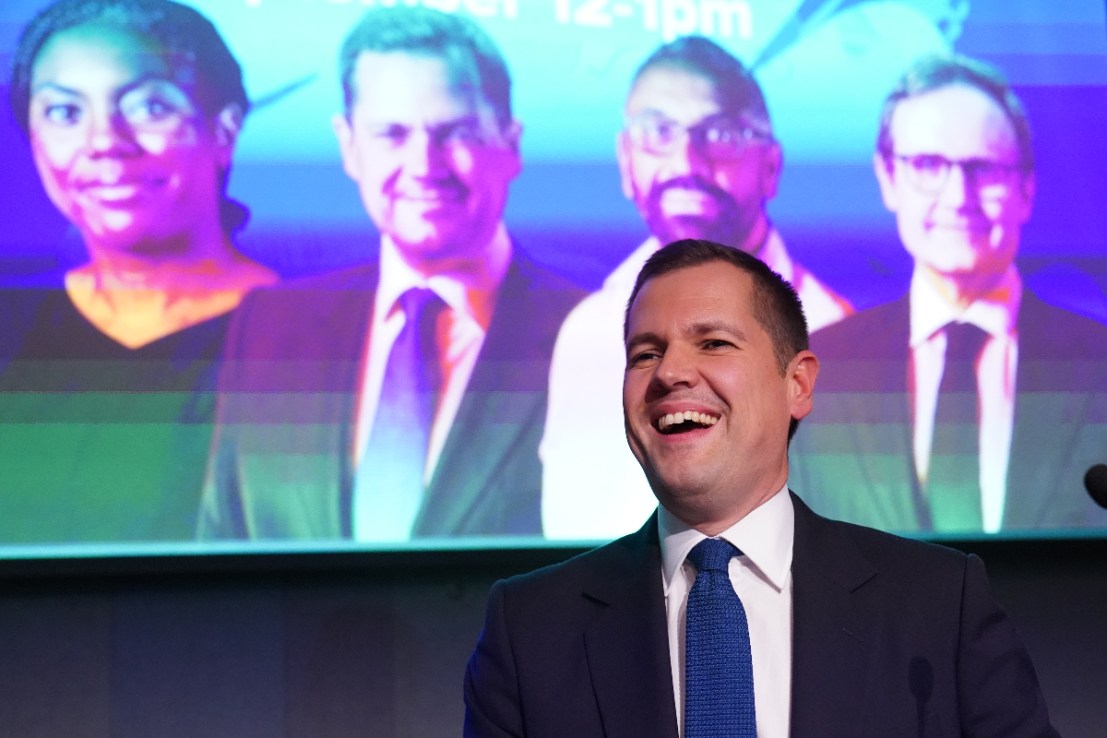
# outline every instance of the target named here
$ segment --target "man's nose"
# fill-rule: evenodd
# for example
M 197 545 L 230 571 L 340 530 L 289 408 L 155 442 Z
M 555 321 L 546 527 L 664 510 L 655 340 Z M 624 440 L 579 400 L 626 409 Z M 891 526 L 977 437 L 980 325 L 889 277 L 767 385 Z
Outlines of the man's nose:
M 667 389 L 683 386 L 693 386 L 697 383 L 699 374 L 696 365 L 694 352 L 690 348 L 671 346 L 666 349 L 659 362 L 654 375 L 655 383 Z
M 403 154 L 404 167 L 411 176 L 427 176 L 441 170 L 446 154 L 446 145 L 437 139 L 431 132 L 424 130 L 417 130 L 412 132 L 405 143 Z
M 686 134 L 675 145 L 664 161 L 664 168 L 667 178 L 674 178 L 689 175 L 702 175 L 710 170 L 710 161 L 692 136 Z
M 939 201 L 951 207 L 960 207 L 972 201 L 976 196 L 976 185 L 962 164 L 954 162 L 950 166 L 948 173 L 942 187 L 939 192 Z

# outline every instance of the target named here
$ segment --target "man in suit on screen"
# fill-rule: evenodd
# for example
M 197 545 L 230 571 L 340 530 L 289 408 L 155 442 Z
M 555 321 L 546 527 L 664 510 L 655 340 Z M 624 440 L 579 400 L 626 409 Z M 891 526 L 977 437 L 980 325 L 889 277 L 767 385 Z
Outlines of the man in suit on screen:
M 371 10 L 347 36 L 340 59 L 346 110 L 333 121 L 344 165 L 381 237 L 379 262 L 256 293 L 241 309 L 229 333 L 219 399 L 218 422 L 201 513 L 200 535 L 213 538 L 349 538 L 370 543 L 430 536 L 537 535 L 540 476 L 537 446 L 546 404 L 545 378 L 557 326 L 577 296 L 573 289 L 531 263 L 518 251 L 502 220 L 509 186 L 520 170 L 520 125 L 512 115 L 509 71 L 491 39 L 469 19 L 423 8 L 399 7 Z
M 651 235 L 606 278 L 604 285 L 573 310 L 559 333 L 550 374 L 550 408 L 541 448 L 544 465 L 543 522 L 545 535 L 552 538 L 610 538 L 631 531 L 651 508 L 652 496 L 637 464 L 623 444 L 618 382 L 623 359 L 619 339 L 624 309 L 636 275 L 648 257 L 663 244 L 684 237 L 709 238 L 755 254 L 796 287 L 814 328 L 833 323 L 853 311 L 849 304 L 793 258 L 765 210 L 768 202 L 775 196 L 783 162 L 781 144 L 774 137 L 766 101 L 755 78 L 737 58 L 706 37 L 684 37 L 658 48 L 637 70 L 624 108 L 625 123 L 615 142 L 624 195 L 635 204 Z M 584 504 L 596 512 L 591 516 L 578 514 Z
M 787 489 L 789 437 L 812 408 L 819 361 L 809 349 L 801 303 L 793 289 L 753 256 L 712 242 L 687 240 L 668 245 L 649 259 L 636 281 L 626 317 L 623 401 L 627 439 L 660 505 L 639 531 L 558 565 L 499 582 L 491 590 L 485 625 L 465 675 L 466 735 L 470 738 L 593 736 L 648 738 L 862 736 L 1054 736 L 1032 664 L 1010 620 L 990 596 L 982 563 L 976 556 L 822 518 Z
M 814 335 L 813 346 L 823 361 L 819 410 L 793 447 L 793 483 L 809 492 L 808 500 L 822 513 L 889 530 L 970 533 L 1107 525 L 1106 519 L 1081 490 L 1081 475 L 1107 451 L 1107 326 L 1046 304 L 1025 289 L 1016 263 L 1022 229 L 1031 214 L 1036 185 L 1034 155 L 1026 112 L 997 69 L 974 60 L 957 56 L 925 58 L 909 69 L 885 102 L 873 164 L 885 206 L 894 213 L 901 242 L 915 263 L 909 291 L 901 300 L 869 309 Z

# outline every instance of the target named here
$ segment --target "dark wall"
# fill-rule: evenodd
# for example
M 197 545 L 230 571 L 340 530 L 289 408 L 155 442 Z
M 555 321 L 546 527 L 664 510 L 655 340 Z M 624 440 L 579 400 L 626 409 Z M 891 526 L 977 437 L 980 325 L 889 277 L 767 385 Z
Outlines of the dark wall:
M 25 737 L 201 737 L 458 736 L 462 717 L 461 681 L 465 663 L 480 627 L 486 593 L 493 579 L 569 556 L 574 550 L 529 551 L 227 558 L 209 557 L 176 561 L 42 562 L 7 565 L 0 588 L 0 735 Z M 961 545 L 985 556 L 997 595 L 1016 619 L 1034 655 L 1059 730 L 1068 737 L 1102 736 L 1107 714 L 1102 692 L 1107 680 L 1107 541 L 1008 541 Z

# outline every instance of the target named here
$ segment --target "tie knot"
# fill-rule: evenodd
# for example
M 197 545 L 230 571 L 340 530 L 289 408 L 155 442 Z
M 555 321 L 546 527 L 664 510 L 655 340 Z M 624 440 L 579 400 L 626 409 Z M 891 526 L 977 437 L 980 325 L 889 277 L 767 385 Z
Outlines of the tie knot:
M 408 320 L 417 321 L 427 309 L 441 299 L 432 289 L 415 287 L 409 289 L 402 294 L 398 301 L 405 316 Z
M 698 572 L 707 571 L 720 571 L 726 574 L 730 559 L 740 553 L 737 548 L 725 540 L 716 538 L 706 538 L 694 547 L 689 553 L 687 558 L 696 568 Z

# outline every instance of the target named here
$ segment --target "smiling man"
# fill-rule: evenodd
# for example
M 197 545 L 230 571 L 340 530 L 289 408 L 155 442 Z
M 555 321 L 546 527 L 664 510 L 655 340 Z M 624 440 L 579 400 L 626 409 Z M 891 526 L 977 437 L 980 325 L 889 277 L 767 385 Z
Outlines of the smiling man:
M 815 335 L 813 342 L 825 364 L 819 414 L 796 441 L 793 482 L 811 491 L 810 502 L 823 513 L 890 530 L 972 533 L 1103 525 L 1102 514 L 1080 488 L 1082 476 L 1107 450 L 1107 387 L 1101 373 L 1107 358 L 1107 327 L 1044 303 L 1025 290 L 1016 262 L 1022 228 L 1030 217 L 1037 188 L 1029 123 L 1022 106 L 997 69 L 963 57 L 925 58 L 907 72 L 885 102 L 873 165 L 885 205 L 894 215 L 902 245 L 915 261 L 909 292 L 901 300 L 868 310 Z
M 789 285 L 753 256 L 709 241 L 685 240 L 666 246 L 649 259 L 637 279 L 626 314 L 623 400 L 627 437 L 660 505 L 639 531 L 567 562 L 497 583 L 491 592 L 486 621 L 466 674 L 466 737 L 630 736 L 652 738 L 956 735 L 989 736 L 1055 736 L 1028 656 L 1009 620 L 990 596 L 982 563 L 974 556 L 822 518 L 787 490 L 789 437 L 812 409 L 819 361 L 811 351 L 799 298 Z
M 531 264 L 516 248 L 502 221 L 510 184 L 520 172 L 520 125 L 512 115 L 509 71 L 491 40 L 470 20 L 423 8 L 399 7 L 369 11 L 347 37 L 340 58 L 345 110 L 333 120 L 344 166 L 380 236 L 380 263 L 314 278 L 256 294 L 231 329 L 220 390 L 218 421 L 200 525 L 201 537 L 347 539 L 369 542 L 402 541 L 421 536 L 538 535 L 540 472 L 537 445 L 545 410 L 545 374 L 558 324 L 578 297 L 574 289 Z
M 738 59 L 706 37 L 684 37 L 657 49 L 637 70 L 624 108 L 625 123 L 615 142 L 624 195 L 636 206 L 651 235 L 616 268 L 601 287 L 573 310 L 559 334 L 550 375 L 550 408 L 541 450 L 543 461 L 543 528 L 550 538 L 609 538 L 631 531 L 652 504 L 643 474 L 622 442 L 618 379 L 623 361 L 619 341 L 623 311 L 638 270 L 661 245 L 680 238 L 707 238 L 753 253 L 795 286 L 814 330 L 852 313 L 851 306 L 793 259 L 769 218 L 765 206 L 776 194 L 783 158 L 780 144 L 774 137 L 767 107 L 758 83 Z M 581 508 L 591 509 L 593 514 L 581 517 Z

